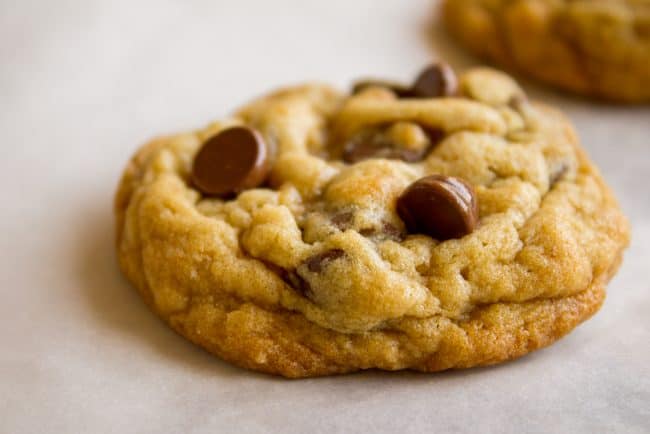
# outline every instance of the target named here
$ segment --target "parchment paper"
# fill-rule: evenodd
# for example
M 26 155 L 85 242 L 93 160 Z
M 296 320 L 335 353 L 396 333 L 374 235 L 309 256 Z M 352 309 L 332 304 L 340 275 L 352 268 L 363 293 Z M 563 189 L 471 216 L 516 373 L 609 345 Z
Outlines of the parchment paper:
M 0 185 L 2 258 L 0 262 L 0 433 L 189 433 L 222 432 L 254 433 L 395 432 L 403 433 L 650 432 L 650 142 L 650 109 L 611 106 L 565 96 L 522 80 L 530 94 L 563 108 L 574 121 L 590 155 L 597 161 L 633 223 L 633 241 L 600 313 L 555 345 L 515 362 L 495 367 L 430 375 L 374 372 L 300 381 L 289 381 L 234 368 L 183 340 L 150 313 L 118 271 L 113 249 L 112 195 L 123 166 L 137 146 L 154 135 L 197 127 L 227 114 L 246 101 L 279 85 L 315 79 L 346 87 L 355 78 L 368 75 L 408 81 L 435 54 L 461 67 L 477 62 L 454 46 L 439 29 L 428 32 L 435 3 L 426 0 L 230 1 L 208 0 L 117 1 L 113 0 L 1 1 L 0 6 Z

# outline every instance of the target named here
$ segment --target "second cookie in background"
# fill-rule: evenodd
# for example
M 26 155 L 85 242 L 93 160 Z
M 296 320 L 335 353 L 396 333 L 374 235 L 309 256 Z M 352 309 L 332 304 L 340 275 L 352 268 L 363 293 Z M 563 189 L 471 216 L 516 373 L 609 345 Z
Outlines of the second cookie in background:
M 617 102 L 636 103 L 650 102 L 650 2 L 635 0 L 594 1 L 590 0 L 563 1 L 549 0 L 444 0 L 442 15 L 448 29 L 459 41 L 476 54 L 503 66 L 518 70 L 536 79 L 574 93 Z

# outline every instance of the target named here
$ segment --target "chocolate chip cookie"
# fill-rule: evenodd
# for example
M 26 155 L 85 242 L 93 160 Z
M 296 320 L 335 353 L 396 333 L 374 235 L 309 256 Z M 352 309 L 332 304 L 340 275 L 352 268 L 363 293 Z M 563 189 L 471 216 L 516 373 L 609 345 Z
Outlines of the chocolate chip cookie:
M 229 119 L 216 122 L 200 130 L 158 138 L 141 148 L 126 167 L 116 196 L 117 250 L 121 268 L 154 311 L 180 334 L 226 360 L 243 367 L 290 377 L 306 377 L 367 369 L 435 371 L 491 364 L 513 359 L 554 342 L 597 311 L 605 296 L 605 285 L 617 269 L 628 240 L 628 224 L 609 189 L 580 146 L 571 125 L 557 110 L 531 102 L 509 76 L 489 68 L 472 69 L 457 77 L 447 65 L 437 64 L 425 69 L 411 85 L 368 79 L 344 93 L 322 85 L 303 85 L 276 91 L 241 108 Z
M 442 14 L 449 30 L 466 46 L 479 55 L 505 66 L 519 70 L 535 78 L 572 92 L 614 101 L 634 103 L 650 102 L 650 0 L 445 0 Z

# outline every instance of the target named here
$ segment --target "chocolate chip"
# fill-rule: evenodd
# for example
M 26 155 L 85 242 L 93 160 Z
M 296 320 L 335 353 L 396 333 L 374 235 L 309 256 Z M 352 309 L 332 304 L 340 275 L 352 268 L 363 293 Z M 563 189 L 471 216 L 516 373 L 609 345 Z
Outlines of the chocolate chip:
M 375 143 L 369 138 L 364 138 L 362 139 L 354 139 L 347 143 L 343 151 L 342 159 L 346 162 L 352 164 L 375 156 L 377 152 L 387 147 L 388 146 Z
M 305 262 L 309 271 L 316 273 L 321 272 L 324 267 L 331 262 L 335 260 L 340 258 L 345 255 L 344 251 L 340 249 L 332 249 L 313 256 L 307 259 Z
M 458 82 L 455 74 L 452 68 L 447 63 L 436 63 L 425 68 L 416 79 L 410 90 L 411 96 L 418 98 L 432 98 L 456 95 L 458 88 Z
M 365 237 L 369 237 L 381 239 L 385 239 L 402 240 L 402 234 L 400 230 L 392 224 L 388 222 L 383 222 L 380 228 L 372 227 L 359 230 L 359 234 Z
M 411 86 L 407 86 L 399 83 L 381 80 L 363 80 L 354 84 L 352 92 L 355 94 L 369 87 L 374 86 L 383 87 L 388 89 L 395 93 L 399 98 L 435 98 L 456 95 L 458 90 L 458 81 L 454 71 L 448 64 L 440 62 L 430 65 L 421 72 Z
M 304 273 L 304 269 L 302 265 L 296 270 L 287 270 L 281 269 L 282 271 L 278 273 L 283 280 L 296 291 L 308 298 L 312 298 L 313 292 L 309 283 L 300 273 Z M 315 273 L 319 273 L 331 262 L 344 256 L 345 252 L 341 249 L 333 249 L 314 255 L 303 262 L 309 272 Z
M 384 222 L 382 226 L 382 232 L 389 238 L 391 238 L 401 240 L 402 238 L 402 231 L 398 228 L 392 224 L 388 222 Z
M 192 170 L 192 179 L 195 186 L 205 194 L 225 197 L 250 188 L 255 188 L 264 182 L 270 170 L 270 164 L 267 147 L 261 135 L 256 131 L 247 127 L 233 127 L 222 131 L 206 141 L 195 157 Z
M 303 278 L 294 270 L 283 270 L 284 272 L 281 276 L 284 281 L 295 290 L 304 296 L 310 299 L 312 292 L 311 287 L 307 281 Z
M 285 273 L 286 275 L 286 270 L 279 266 L 273 263 L 265 261 L 261 261 L 269 270 L 278 275 L 284 279 Z
M 410 233 L 423 233 L 440 240 L 446 240 L 452 238 L 459 238 L 472 232 L 478 223 L 478 206 L 475 194 L 472 187 L 464 181 L 458 178 L 438 175 L 432 175 L 420 179 L 409 186 L 400 196 L 397 201 L 397 211 Z
M 376 228 L 372 227 L 368 228 L 364 228 L 359 230 L 359 234 L 365 237 L 369 237 L 375 235 L 377 232 Z
M 441 142 L 444 138 L 445 137 L 445 133 L 443 130 L 435 128 L 422 126 L 423 131 L 424 131 L 428 138 L 432 146 L 434 146 Z
M 432 145 L 438 143 L 444 135 L 443 131 L 422 127 L 420 126 L 429 140 L 424 139 L 423 146 L 419 149 L 413 149 L 405 147 L 400 143 L 396 143 L 397 140 L 391 138 L 391 130 L 396 124 L 389 126 L 384 126 L 376 130 L 364 130 L 360 132 L 347 143 L 344 148 L 342 158 L 345 162 L 353 164 L 371 158 L 397 159 L 409 162 L 416 162 L 422 160 L 431 148 Z M 417 124 L 412 126 L 418 128 Z
M 308 282 L 304 279 L 294 270 L 287 270 L 273 263 L 265 261 L 262 261 L 266 267 L 274 273 L 278 275 L 285 283 L 304 296 L 309 297 L 311 294 L 311 288 Z
M 410 90 L 408 86 L 403 85 L 399 83 L 381 80 L 363 80 L 356 82 L 353 86 L 352 93 L 356 94 L 370 87 L 382 87 L 388 89 L 394 93 L 399 97 L 405 97 L 410 95 Z
M 352 222 L 355 214 L 351 211 L 343 211 L 333 215 L 331 218 L 332 223 L 340 230 L 344 230 L 348 228 Z

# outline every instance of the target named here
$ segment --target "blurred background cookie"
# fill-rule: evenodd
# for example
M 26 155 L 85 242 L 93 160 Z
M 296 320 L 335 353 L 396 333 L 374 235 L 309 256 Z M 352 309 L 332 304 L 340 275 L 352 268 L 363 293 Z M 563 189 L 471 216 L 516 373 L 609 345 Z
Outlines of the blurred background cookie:
M 518 70 L 534 78 L 565 90 L 580 94 L 618 102 L 639 103 L 650 101 L 650 2 L 646 0 L 525 0 L 446 0 L 443 4 L 443 18 L 449 31 L 463 44 L 477 55 L 501 65 Z

